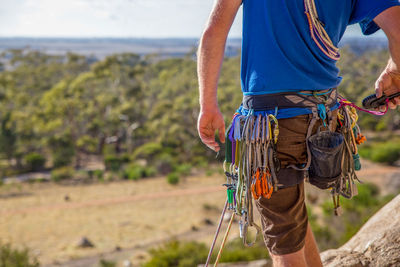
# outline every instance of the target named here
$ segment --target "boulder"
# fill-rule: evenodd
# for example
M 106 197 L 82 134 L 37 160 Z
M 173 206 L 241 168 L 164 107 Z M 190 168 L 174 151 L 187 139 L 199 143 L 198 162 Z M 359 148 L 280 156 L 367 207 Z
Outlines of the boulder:
M 338 249 L 326 251 L 320 254 L 325 267 L 334 267 L 383 266 L 400 266 L 400 194 L 379 211 L 361 228 L 357 234 L 344 245 Z
M 76 245 L 76 247 L 81 248 L 90 248 L 94 247 L 94 244 L 86 237 L 81 237 L 78 241 Z

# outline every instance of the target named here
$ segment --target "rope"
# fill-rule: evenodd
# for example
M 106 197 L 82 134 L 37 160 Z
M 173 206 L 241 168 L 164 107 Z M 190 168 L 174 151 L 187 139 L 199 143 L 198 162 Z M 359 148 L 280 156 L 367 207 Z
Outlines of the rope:
M 325 31 L 323 23 L 319 20 L 317 11 L 314 0 L 304 0 L 305 11 L 308 21 L 310 33 L 312 38 L 321 51 L 327 56 L 332 59 L 336 61 L 340 59 L 339 49 L 334 45 L 327 32 Z
M 227 237 L 228 237 L 235 214 L 236 213 L 232 213 L 231 218 L 226 231 L 218 253 L 216 260 L 214 264 L 214 267 L 217 267 L 218 265 L 218 263 L 222 254 L 222 251 L 225 245 Z
M 388 106 L 389 99 L 387 99 L 385 103 L 386 103 L 386 108 L 384 112 L 378 111 L 373 111 L 369 110 L 359 107 L 353 103 L 344 98 L 341 98 L 339 102 L 340 102 L 340 108 L 344 106 L 349 106 L 361 111 L 374 115 L 379 116 L 385 115 L 389 109 Z
M 214 237 L 212 244 L 210 248 L 206 263 L 205 262 L 205 267 L 208 267 L 215 244 L 220 231 L 220 230 L 223 220 L 228 204 L 228 198 L 225 203 L 224 209 L 223 210 L 221 214 L 220 220 L 215 234 Z

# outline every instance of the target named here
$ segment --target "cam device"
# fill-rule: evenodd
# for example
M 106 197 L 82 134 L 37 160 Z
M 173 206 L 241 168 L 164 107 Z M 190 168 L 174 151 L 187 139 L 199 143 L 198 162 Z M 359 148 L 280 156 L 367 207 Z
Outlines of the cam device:
M 381 97 L 377 98 L 375 94 L 370 95 L 363 99 L 362 104 L 364 108 L 369 109 L 375 109 L 379 107 L 379 106 L 383 106 L 385 105 L 387 100 L 391 100 L 395 98 L 396 97 L 400 97 L 400 92 L 387 96 L 383 94 Z

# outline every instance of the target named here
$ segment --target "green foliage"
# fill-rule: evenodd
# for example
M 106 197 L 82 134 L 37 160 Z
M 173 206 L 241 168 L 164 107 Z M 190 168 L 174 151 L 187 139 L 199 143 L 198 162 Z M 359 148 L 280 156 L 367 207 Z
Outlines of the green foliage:
M 38 171 L 43 169 L 46 161 L 46 158 L 42 155 L 38 153 L 34 152 L 33 153 L 27 154 L 24 158 L 25 161 L 27 165 L 29 171 Z
M 99 180 L 103 180 L 104 176 L 104 171 L 102 170 L 94 170 L 93 172 L 93 176 Z
M 65 135 L 57 137 L 53 136 L 54 137 L 51 137 L 46 141 L 52 154 L 53 162 L 53 167 L 56 168 L 67 166 L 71 164 L 74 156 L 75 154 L 75 149 L 73 143 L 72 138 L 69 134 L 65 134 Z
M 145 178 L 146 177 L 153 177 L 157 174 L 157 170 L 154 167 L 150 166 L 149 167 L 145 167 L 143 173 Z
M 174 172 L 169 174 L 168 174 L 167 178 L 167 182 L 172 185 L 177 185 L 179 183 L 180 179 L 180 178 L 179 174 L 178 174 Z
M 51 172 L 51 179 L 56 182 L 58 182 L 65 179 L 73 178 L 74 176 L 75 171 L 74 170 L 72 167 L 59 167 L 61 168 L 53 169 Z
M 187 176 L 191 174 L 192 165 L 190 164 L 182 164 L 180 165 L 175 168 L 175 172 L 182 176 Z
M 143 267 L 153 267 L 186 266 L 195 266 L 205 263 L 208 255 L 208 250 L 205 245 L 195 242 L 190 242 L 182 243 L 178 241 L 172 241 L 157 249 L 150 250 L 151 259 Z M 268 252 L 261 238 L 260 237 L 253 246 L 249 248 L 245 248 L 241 238 L 237 238 L 232 241 L 227 243 L 219 262 L 231 262 L 250 261 L 268 258 Z M 212 261 L 214 262 L 218 251 L 214 250 L 212 257 Z
M 5 267 L 39 267 L 39 264 L 36 258 L 31 257 L 31 256 L 28 249 L 18 250 L 14 248 L 12 248 L 10 244 L 0 244 L 0 266 Z
M 99 262 L 99 267 L 115 267 L 117 266 L 115 262 L 111 261 L 106 261 L 108 260 L 101 259 Z
M 15 130 L 15 124 L 10 121 L 11 119 L 11 112 L 7 112 L 7 113 L 1 121 L 0 136 L 0 153 L 4 154 L 8 159 L 11 159 L 15 155 L 17 136 Z
M 125 179 L 134 180 L 138 180 L 144 177 L 144 168 L 140 166 L 136 165 L 128 165 L 123 171 L 123 178 Z
M 315 235 L 317 242 L 321 247 L 322 249 L 326 249 L 339 246 L 347 242 L 361 227 L 370 217 L 393 198 L 392 194 L 384 197 L 379 195 L 379 190 L 377 186 L 373 184 L 360 184 L 358 187 L 358 195 L 349 200 L 341 197 L 340 204 L 343 210 L 343 215 L 339 217 L 333 216 L 333 205 L 332 201 L 327 201 L 322 204 L 322 208 L 326 224 L 325 226 L 320 226 L 317 222 L 312 214 L 310 216 L 310 223 Z
M 195 60 L 191 57 L 162 59 L 163 58 L 143 58 L 138 55 L 127 53 L 112 55 L 94 63 L 81 56 L 72 53 L 62 56 L 54 56 L 35 51 L 17 50 L 6 51 L 0 55 L 0 61 L 9 61 L 9 67 L 0 72 L 0 153 L 11 162 L 16 162 L 14 169 L 20 169 L 21 155 L 25 155 L 33 151 L 40 151 L 45 155 L 50 155 L 47 160 L 53 163 L 54 168 L 73 165 L 78 168 L 87 155 L 104 156 L 108 170 L 121 171 L 122 165 L 138 159 L 144 160 L 161 174 L 176 172 L 186 176 L 189 168 L 180 170 L 182 164 L 206 167 L 210 161 L 215 161 L 215 154 L 201 143 L 196 128 L 197 118 L 199 114 L 198 96 Z M 346 49 L 342 49 L 342 59 L 337 63 L 342 72 L 343 81 L 339 89 L 340 93 L 350 100 L 360 104 L 362 98 L 373 92 L 374 82 L 387 61 L 388 51 L 380 51 L 357 56 Z M 233 112 L 238 108 L 242 100 L 242 94 L 240 88 L 240 56 L 224 60 L 220 77 L 218 95 L 220 108 L 228 124 Z M 380 119 L 360 113 L 361 129 L 393 131 L 400 128 L 400 113 L 391 111 Z M 384 152 L 373 156 L 378 161 L 393 162 L 397 153 L 393 148 L 383 147 Z M 106 158 L 114 154 L 115 158 Z
M 178 241 L 172 241 L 157 249 L 150 250 L 151 259 L 143 265 L 146 267 L 191 267 L 196 266 L 199 264 L 205 263 L 207 257 L 208 251 L 205 245 L 196 242 L 192 242 L 182 243 Z
M 268 252 L 261 238 L 258 239 L 256 243 L 251 248 L 244 247 L 243 242 L 241 238 L 237 238 L 232 241 L 227 243 L 220 260 L 220 262 L 238 262 L 245 261 L 243 262 L 251 261 L 268 258 Z M 216 257 L 216 253 L 214 253 L 214 258 Z
M 391 165 L 395 163 L 396 161 L 400 160 L 400 139 L 389 140 L 391 141 L 381 142 L 374 142 L 360 148 L 359 152 L 360 156 L 371 160 L 375 162 L 386 163 Z
M 153 142 L 149 142 L 139 147 L 135 150 L 134 157 L 137 158 L 141 158 L 150 159 L 155 157 L 163 151 L 163 149 L 162 144 Z
M 142 178 L 151 177 L 155 176 L 157 172 L 155 168 L 150 166 L 150 167 L 141 166 L 136 164 L 130 164 L 125 167 L 122 173 L 123 178 L 125 179 L 134 180 L 138 180 Z
M 105 156 L 104 160 L 106 168 L 106 170 L 110 170 L 111 171 L 116 172 L 120 170 L 124 162 L 124 159 L 116 155 L 109 155 Z

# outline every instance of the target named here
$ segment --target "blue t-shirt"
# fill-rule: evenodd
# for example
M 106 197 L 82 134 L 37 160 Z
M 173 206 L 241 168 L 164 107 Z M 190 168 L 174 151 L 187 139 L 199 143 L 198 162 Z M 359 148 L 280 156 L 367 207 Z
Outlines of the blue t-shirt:
M 243 94 L 248 95 L 254 95 L 304 90 L 322 90 L 337 87 L 340 83 L 339 70 L 336 66 L 336 61 L 328 57 L 320 50 L 311 37 L 303 0 L 243 0 L 243 30 L 241 68 L 241 83 Z M 331 39 L 334 45 L 337 46 L 345 31 L 347 26 L 351 24 L 359 23 L 364 34 L 369 35 L 380 29 L 372 20 L 379 14 L 390 7 L 400 5 L 399 0 L 315 0 L 318 15 Z M 300 109 L 290 109 L 290 111 L 280 111 L 285 113 L 289 112 L 289 115 L 281 114 L 287 117 L 310 113 Z

